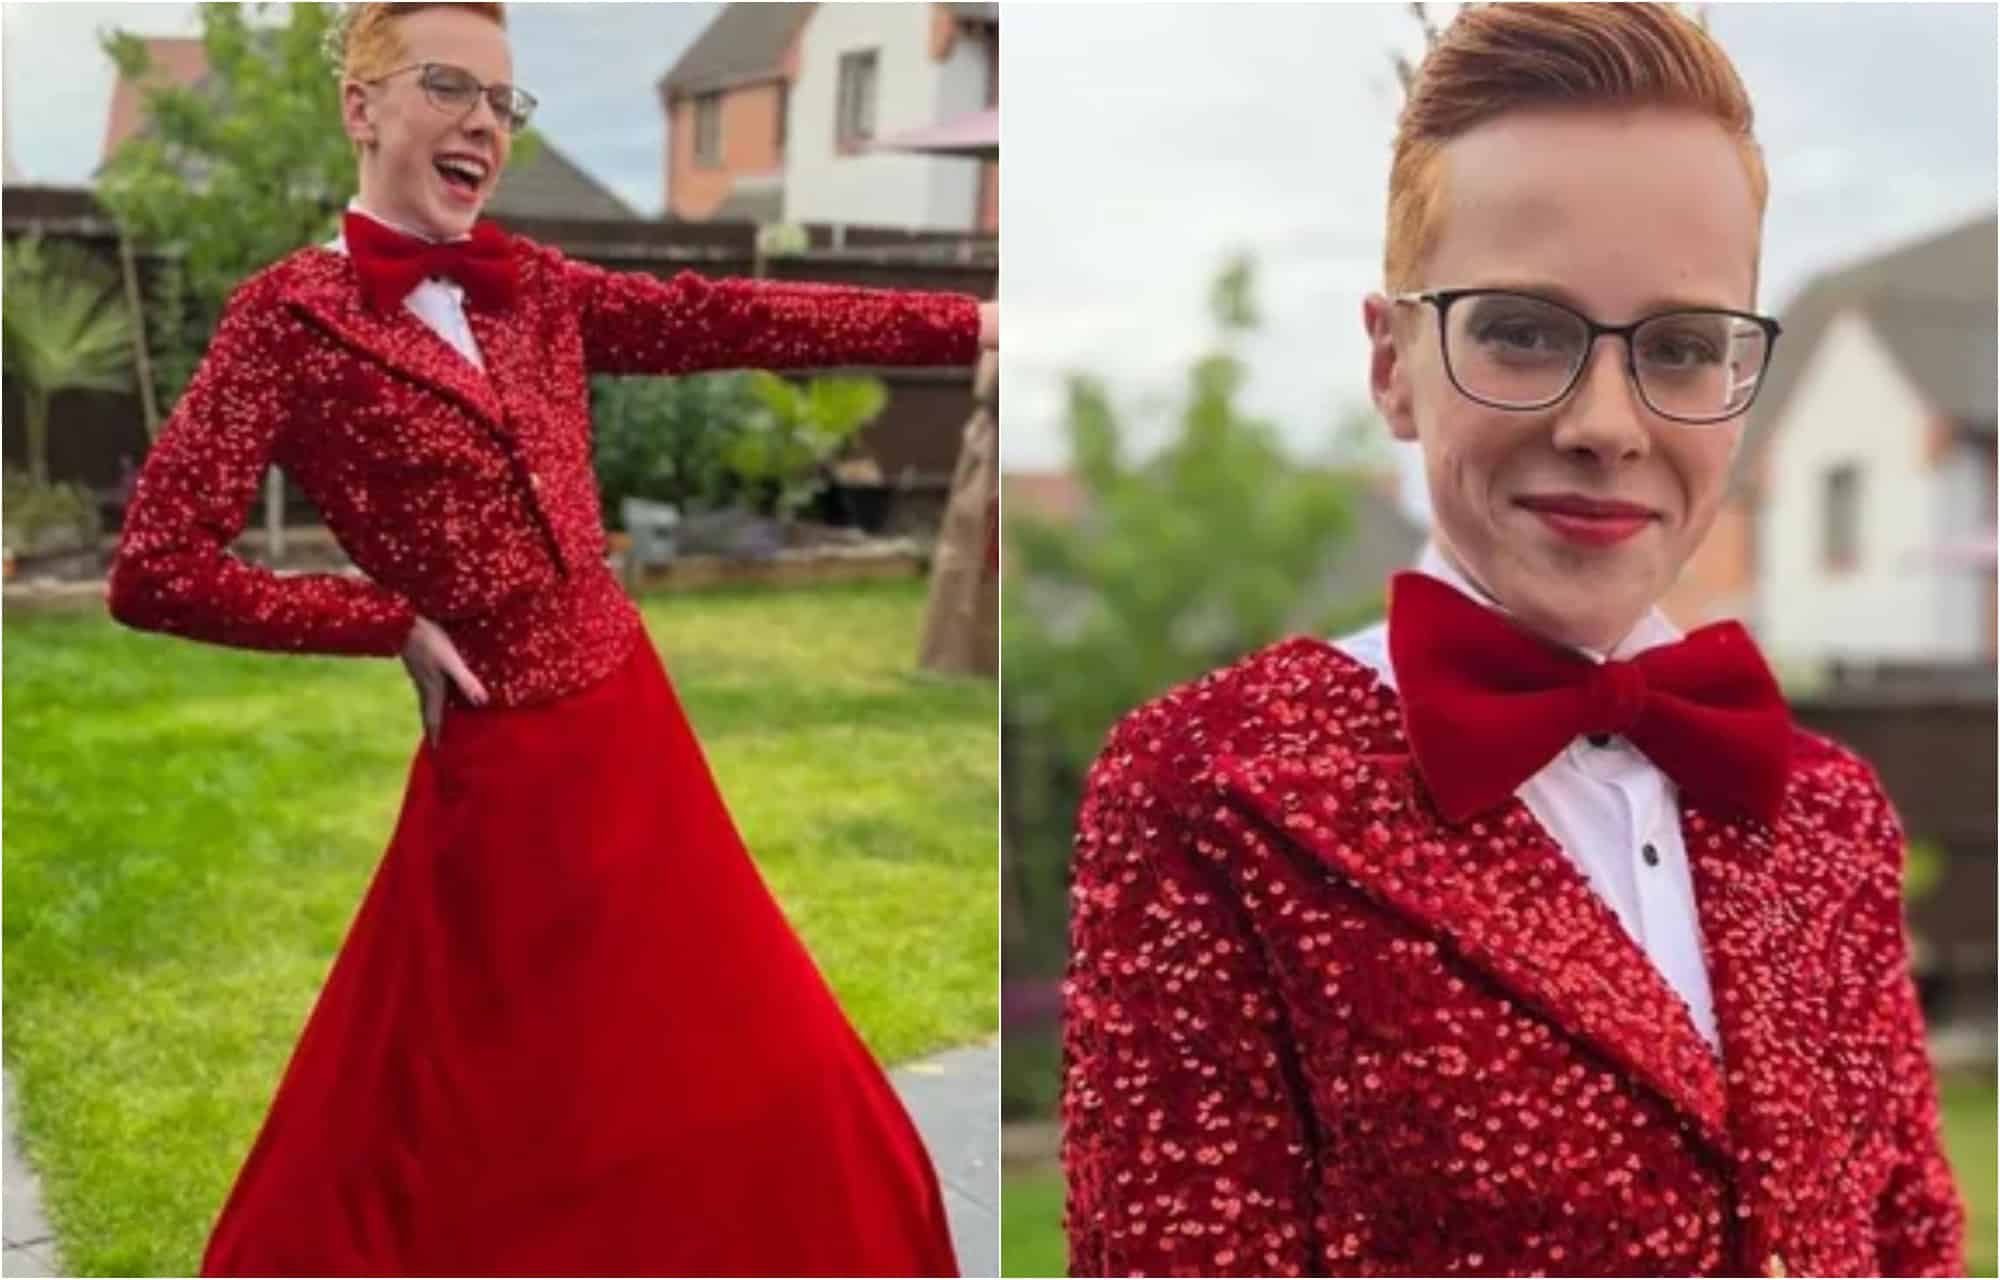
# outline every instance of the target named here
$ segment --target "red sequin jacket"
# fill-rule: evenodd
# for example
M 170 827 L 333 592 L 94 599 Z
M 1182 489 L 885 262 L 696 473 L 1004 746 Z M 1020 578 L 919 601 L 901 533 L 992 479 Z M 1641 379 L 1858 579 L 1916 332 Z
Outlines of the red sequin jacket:
M 589 373 L 677 374 L 728 367 L 799 367 L 844 364 L 969 364 L 977 353 L 978 300 L 966 295 L 605 271 L 518 236 L 511 240 L 521 288 L 506 311 L 466 311 L 487 370 L 483 373 L 404 307 L 381 314 L 364 303 L 350 259 L 328 248 L 304 248 L 243 283 L 232 297 L 203 362 L 147 457 L 127 512 L 109 583 L 109 610 L 125 625 L 264 650 L 388 656 L 399 652 L 416 614 L 440 623 L 499 706 L 541 701 L 579 690 L 612 671 L 642 634 L 638 615 L 606 566 L 585 379 Z M 275 461 L 308 495 L 364 578 L 330 574 L 282 575 L 231 556 L 267 466 Z
M 1902 833 L 1873 772 L 1843 749 L 1801 731 L 1782 817 L 1772 828 L 1686 807 L 1682 814 L 1723 1048 L 1720 1062 L 1676 994 L 1520 802 L 1456 828 L 1436 815 L 1408 757 L 1395 696 L 1366 666 L 1315 640 L 1282 642 L 1145 706 L 1122 721 L 1090 773 L 1074 861 L 1062 1104 L 1072 1273 L 1082 1275 L 1962 1275 L 1964 1217 L 1946 1161 L 1901 916 Z

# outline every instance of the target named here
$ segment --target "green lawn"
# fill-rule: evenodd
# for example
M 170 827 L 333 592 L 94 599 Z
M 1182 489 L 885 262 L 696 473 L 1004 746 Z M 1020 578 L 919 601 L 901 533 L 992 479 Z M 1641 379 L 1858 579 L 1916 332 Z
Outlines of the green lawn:
M 1996 1143 L 1996 1095 L 1992 1075 L 1952 1077 L 1943 1082 L 1946 1144 L 1971 1216 L 1968 1233 L 1968 1276 L 1996 1276 Z M 1010 1173 L 1003 1185 L 1003 1276 L 1061 1276 L 1066 1274 L 1066 1251 L 1061 1229 L 1063 1189 L 1060 1173 L 1052 1171 Z
M 22 1132 L 68 1264 L 75 1275 L 193 1275 L 202 1243 L 390 832 L 417 735 L 414 701 L 399 663 L 249 654 L 134 633 L 91 615 L 8 618 L 4 627 L 6 1060 L 18 1086 Z M 693 593 L 647 601 L 645 615 L 750 848 L 870 1046 L 891 1062 L 991 1033 L 996 1024 L 996 708 L 991 682 L 933 680 L 912 672 L 924 585 L 895 582 L 807 590 Z

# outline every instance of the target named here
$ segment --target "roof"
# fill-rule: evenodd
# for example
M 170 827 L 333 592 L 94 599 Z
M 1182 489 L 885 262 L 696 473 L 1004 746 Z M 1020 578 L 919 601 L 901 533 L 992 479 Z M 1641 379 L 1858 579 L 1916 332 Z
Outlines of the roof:
M 666 94 L 699 93 L 780 75 L 786 49 L 815 6 L 809 3 L 728 3 L 661 80 L 658 87 Z
M 539 136 L 538 154 L 533 161 L 510 163 L 488 209 L 497 216 L 627 220 L 638 217 L 623 201 L 564 154 L 544 135 Z M 185 87 L 199 86 L 208 74 L 202 41 L 197 38 L 147 38 L 145 43 L 155 69 L 151 81 L 163 79 Z M 144 127 L 143 95 L 130 79 L 120 76 L 115 83 L 101 160 L 107 162 L 117 147 Z
M 634 220 L 638 216 L 623 200 L 567 157 L 543 135 L 533 160 L 510 162 L 486 210 L 497 217 L 531 217 L 603 220 Z
M 186 87 L 196 86 L 207 74 L 204 46 L 201 38 L 153 37 L 143 41 L 151 60 L 152 71 L 147 84 L 166 83 Z M 120 145 L 139 130 L 144 123 L 142 91 L 138 85 L 121 75 L 115 81 L 106 130 L 99 159 L 101 163 L 108 161 Z
M 1739 458 L 1739 478 L 1747 473 L 1743 464 L 1764 446 L 1827 328 L 1837 316 L 1853 311 L 1867 322 L 1921 395 L 1938 411 L 1967 426 L 1991 433 L 1995 417 L 1996 365 L 1996 243 L 2000 243 L 2000 215 L 1991 214 L 1813 279 L 1785 309 L 1776 359 L 1754 409 Z

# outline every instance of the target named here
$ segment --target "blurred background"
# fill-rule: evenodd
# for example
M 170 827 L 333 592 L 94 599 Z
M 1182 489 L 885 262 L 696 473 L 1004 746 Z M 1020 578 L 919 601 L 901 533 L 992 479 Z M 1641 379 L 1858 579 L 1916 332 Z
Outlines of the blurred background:
M 1380 280 L 1389 151 L 1404 75 L 1457 5 L 1083 6 L 1011 8 L 1005 75 L 1021 86 L 1008 107 L 1006 411 L 1000 448 L 1007 545 L 1003 635 L 1003 1092 L 1007 1274 L 1059 1274 L 1063 1265 L 1056 1115 L 1069 838 L 1083 772 L 1118 715 L 1172 686 L 1292 631 L 1332 636 L 1379 616 L 1385 575 L 1416 557 L 1428 523 L 1414 451 L 1392 445 L 1367 402 L 1361 300 Z M 1773 379 L 1753 411 L 1724 513 L 1666 604 L 1682 627 L 1727 617 L 1746 621 L 1773 659 L 1800 722 L 1850 743 L 1879 768 L 1912 836 L 1908 906 L 1955 1166 L 1973 1215 L 1973 1274 L 1994 1275 L 1996 34 L 1994 6 L 1690 5 L 1732 56 L 1752 95 L 1772 179 L 1759 307 L 1784 323 Z

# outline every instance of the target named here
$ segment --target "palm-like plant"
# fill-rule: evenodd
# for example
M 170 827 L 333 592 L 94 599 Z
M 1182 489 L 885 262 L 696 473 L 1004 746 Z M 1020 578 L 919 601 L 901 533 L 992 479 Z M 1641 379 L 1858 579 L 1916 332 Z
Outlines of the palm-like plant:
M 110 269 L 78 248 L 29 236 L 7 245 L 4 256 L 4 307 L 0 307 L 0 351 L 6 374 L 21 387 L 31 478 L 38 487 L 48 482 L 47 454 L 50 405 L 56 393 L 72 390 L 123 390 L 130 386 L 133 361 L 133 325 Z

